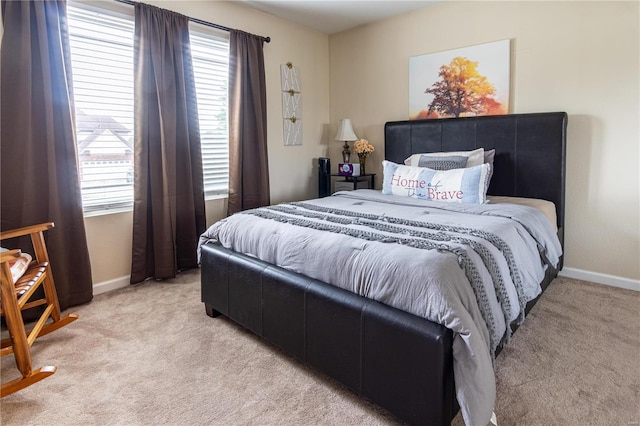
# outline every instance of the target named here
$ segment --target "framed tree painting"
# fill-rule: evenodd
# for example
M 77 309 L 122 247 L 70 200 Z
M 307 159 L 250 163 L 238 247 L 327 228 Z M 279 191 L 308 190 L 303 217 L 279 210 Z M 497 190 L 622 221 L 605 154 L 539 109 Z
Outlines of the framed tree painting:
M 409 58 L 409 119 L 418 119 L 509 114 L 510 62 L 510 40 L 500 41 L 413 57 Z

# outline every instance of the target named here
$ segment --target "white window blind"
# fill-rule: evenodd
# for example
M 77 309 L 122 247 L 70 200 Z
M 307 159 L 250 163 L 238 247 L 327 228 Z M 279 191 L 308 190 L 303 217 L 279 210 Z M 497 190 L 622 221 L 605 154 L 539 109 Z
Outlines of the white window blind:
M 134 21 L 132 16 L 121 16 L 94 8 L 79 8 L 69 4 L 68 14 L 76 121 L 76 128 L 83 208 L 85 213 L 100 210 L 131 208 L 133 201 L 133 145 L 134 135 L 133 58 Z
M 190 32 L 190 38 L 198 107 L 204 178 L 205 195 L 210 196 L 228 193 L 229 156 L 228 141 L 228 74 L 229 40 L 194 30 L 192 25 Z
M 131 209 L 133 202 L 134 91 L 133 59 L 134 55 L 134 17 L 102 9 L 96 6 L 70 2 L 68 6 L 68 17 L 76 117 L 76 127 L 83 207 L 86 213 Z M 228 57 L 229 39 L 213 35 L 192 24 L 190 35 L 200 128 L 205 192 L 206 197 L 228 194 Z

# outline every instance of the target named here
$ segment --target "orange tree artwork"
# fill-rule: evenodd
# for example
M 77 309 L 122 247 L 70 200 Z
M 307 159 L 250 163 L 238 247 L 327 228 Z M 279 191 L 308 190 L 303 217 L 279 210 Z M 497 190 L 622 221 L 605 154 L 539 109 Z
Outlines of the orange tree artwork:
M 424 92 L 435 96 L 428 106 L 427 115 L 419 118 L 442 117 L 453 117 L 497 114 L 501 109 L 501 104 L 494 99 L 495 88 L 486 77 L 480 74 L 477 69 L 478 63 L 463 57 L 456 57 L 447 65 L 441 65 L 439 73 L 439 79 Z

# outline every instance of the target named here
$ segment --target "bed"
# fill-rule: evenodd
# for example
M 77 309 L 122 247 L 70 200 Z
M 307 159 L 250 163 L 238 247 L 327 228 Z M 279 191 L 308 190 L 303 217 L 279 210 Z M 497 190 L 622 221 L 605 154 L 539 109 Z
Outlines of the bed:
M 262 260 L 224 247 L 220 242 L 207 237 L 201 240 L 201 294 L 207 315 L 214 317 L 224 315 L 302 361 L 321 371 L 410 424 L 449 424 L 460 408 L 457 400 L 462 401 L 464 419 L 469 425 L 486 421 L 491 392 L 482 393 L 478 400 L 470 400 L 459 381 L 457 386 L 454 371 L 460 371 L 459 362 L 461 333 L 424 317 L 352 292 L 326 282 Z M 385 126 L 385 159 L 400 164 L 414 153 L 473 150 L 482 146 L 485 150 L 496 149 L 488 195 L 548 200 L 554 204 L 556 225 L 553 231 L 561 251 L 553 267 L 546 264 L 539 279 L 539 289 L 543 292 L 562 267 L 562 250 L 564 237 L 566 114 L 562 112 L 389 122 Z M 305 210 L 303 221 L 315 220 L 316 214 L 328 214 L 319 199 L 291 206 L 277 207 L 261 215 L 276 215 L 289 208 Z M 497 354 L 510 335 L 510 330 L 497 342 L 488 331 L 491 349 Z M 371 191 L 363 190 L 327 199 L 335 204 Z M 525 315 L 520 313 L 517 319 L 506 324 L 506 329 L 515 330 Z M 523 312 L 529 312 L 538 296 L 526 302 Z M 358 220 L 367 221 L 366 209 L 358 213 Z M 322 237 L 306 241 L 311 247 Z M 350 203 L 355 204 L 378 202 L 365 200 Z M 330 208 L 341 211 L 339 203 Z

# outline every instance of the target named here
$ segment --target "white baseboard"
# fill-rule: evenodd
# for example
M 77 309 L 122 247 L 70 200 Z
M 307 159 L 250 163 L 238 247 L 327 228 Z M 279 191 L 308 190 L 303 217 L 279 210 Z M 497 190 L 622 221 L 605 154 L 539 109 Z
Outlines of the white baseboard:
M 105 281 L 98 283 L 93 284 L 93 296 L 100 294 L 110 291 L 126 287 L 130 285 L 130 276 L 125 276 L 117 278 L 111 280 Z
M 560 276 L 582 280 L 631 290 L 640 291 L 640 280 L 635 280 L 622 277 L 599 273 L 572 268 L 564 267 L 559 273 Z

